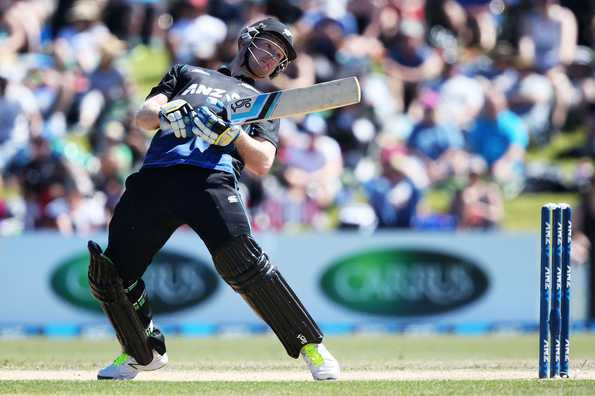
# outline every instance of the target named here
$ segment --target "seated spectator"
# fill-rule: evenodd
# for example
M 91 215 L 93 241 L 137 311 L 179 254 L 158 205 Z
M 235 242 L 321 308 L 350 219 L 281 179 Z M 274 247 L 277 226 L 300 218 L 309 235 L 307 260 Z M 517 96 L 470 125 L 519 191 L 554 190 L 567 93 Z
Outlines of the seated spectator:
M 53 6 L 51 2 L 15 1 L 3 1 L 0 5 L 0 47 L 0 52 L 21 53 L 31 52 L 39 50 L 42 26 L 46 17 L 48 16 Z
M 50 134 L 55 137 L 64 135 L 66 127 L 63 103 L 68 100 L 66 92 L 71 88 L 64 87 L 69 83 L 56 68 L 54 57 L 46 55 L 37 54 L 29 57 L 27 63 L 28 69 L 21 85 L 11 84 L 9 89 L 14 97 L 21 98 L 20 102 L 25 110 L 30 125 L 31 135 L 36 136 L 42 133 Z
M 99 49 L 102 42 L 108 38 L 110 34 L 108 29 L 100 20 L 102 10 L 102 6 L 99 2 L 87 0 L 77 0 L 69 11 L 68 17 L 70 25 L 66 27 L 60 32 L 56 41 L 56 53 L 61 63 L 69 66 L 76 65 L 80 67 L 82 71 L 89 73 L 96 68 L 99 63 L 100 57 L 100 53 Z
M 207 59 L 216 53 L 217 45 L 221 43 L 225 40 L 227 33 L 227 27 L 225 23 L 219 19 L 206 13 L 209 3 L 207 0 L 183 0 L 180 5 L 176 19 L 173 25 L 166 35 L 166 47 L 169 52 L 172 63 L 193 63 L 198 58 L 203 59 Z
M 308 193 L 321 208 L 327 208 L 334 202 L 335 198 L 341 187 L 340 177 L 343 169 L 343 162 L 340 147 L 334 139 L 326 135 L 326 122 L 319 115 L 310 115 L 305 118 L 302 127 L 303 134 L 284 150 L 280 158 L 286 168 L 283 175 L 290 186 L 304 188 Z
M 548 76 L 554 86 L 556 97 L 552 118 L 553 125 L 557 129 L 561 129 L 565 124 L 568 110 L 570 93 L 570 83 L 566 75 L 565 68 L 574 59 L 577 43 L 578 27 L 576 18 L 568 8 L 561 6 L 557 0 L 533 0 L 534 7 L 526 16 L 521 24 L 522 36 L 519 41 L 519 52 L 522 60 L 534 65 L 537 71 Z
M 158 27 L 157 19 L 160 15 L 163 6 L 163 2 L 152 0 L 135 0 L 131 1 L 107 1 L 104 13 L 104 20 L 110 31 L 119 38 L 127 42 L 133 47 L 140 43 L 148 47 L 159 33 L 157 31 Z
M 23 158 L 17 157 L 9 170 L 17 176 L 22 187 L 27 208 L 25 228 L 29 229 L 48 226 L 48 220 L 46 209 L 48 203 L 63 195 L 64 185 L 71 180 L 71 174 L 64 159 L 53 151 L 48 141 L 41 137 L 33 137 L 30 142 L 28 152 L 23 154 Z
M 491 50 L 495 44 L 497 32 L 496 19 L 490 11 L 490 0 L 472 1 L 450 0 L 428 0 L 426 3 L 426 10 L 431 26 L 437 25 L 447 29 L 455 34 L 460 44 L 465 47 L 475 46 L 487 51 Z
M 345 167 L 354 168 L 361 159 L 368 155 L 370 145 L 377 135 L 377 127 L 381 122 L 375 115 L 371 108 L 364 103 L 356 105 L 348 106 L 334 111 L 327 121 L 329 129 L 327 135 L 338 143 L 342 152 Z M 393 122 L 386 127 L 395 128 L 401 126 Z M 379 80 L 377 85 L 370 85 L 370 87 L 382 85 Z M 383 95 L 382 90 L 379 95 Z
M 522 34 L 519 43 L 520 58 L 530 61 L 540 72 L 545 72 L 562 64 L 566 65 L 572 62 L 577 43 L 577 22 L 575 17 L 569 9 L 560 5 L 558 0 L 532 0 L 533 8 L 525 17 L 521 24 Z
M 105 209 L 105 198 L 103 194 L 97 193 L 90 198 L 84 197 L 79 189 L 73 182 L 66 186 L 65 196 L 57 198 L 49 203 L 47 207 L 47 211 L 48 217 L 54 221 L 57 229 L 64 235 L 83 234 L 89 234 L 104 228 L 107 220 Z
M 341 47 L 345 44 L 346 37 L 343 25 L 339 22 L 331 18 L 326 17 L 317 22 L 312 28 L 312 30 L 308 31 L 304 38 L 306 52 L 311 56 L 314 62 L 314 66 L 317 79 L 321 81 L 331 80 L 336 77 L 336 73 L 339 65 L 338 52 Z
M 299 231 L 328 228 L 329 224 L 328 217 L 310 196 L 304 188 L 284 185 L 286 184 L 268 183 L 265 189 L 267 197 L 259 208 L 254 209 L 253 226 L 255 230 L 272 230 L 280 232 L 285 231 Z
M 475 65 L 474 73 L 489 80 L 494 88 L 504 93 L 508 101 L 509 109 L 522 118 L 529 132 L 530 140 L 532 144 L 542 145 L 547 143 L 551 135 L 552 126 L 550 121 L 554 103 L 554 90 L 551 81 L 545 76 L 536 72 L 534 68 L 525 61 L 521 60 L 513 47 L 508 43 L 500 42 L 489 55 L 482 66 L 481 62 Z
M 104 194 L 105 198 L 105 202 L 107 213 L 111 216 L 120 197 L 123 192 L 123 182 L 128 174 L 131 172 L 133 157 L 131 149 L 123 143 L 124 135 L 124 126 L 120 123 L 116 121 L 110 121 L 105 128 L 105 141 L 102 149 L 98 154 L 99 166 L 99 170 L 93 177 L 93 181 L 96 190 Z
M 589 111 L 589 106 L 595 103 L 595 53 L 590 47 L 578 46 L 573 62 L 567 67 L 568 76 L 572 85 L 572 94 L 570 100 L 570 112 L 573 119 L 573 125 L 582 125 L 586 122 Z
M 115 59 L 123 53 L 125 44 L 113 36 L 112 35 L 100 45 L 100 62 L 98 66 L 89 76 L 89 91 L 86 93 L 81 102 L 81 114 L 79 124 L 83 129 L 88 129 L 96 125 L 98 131 L 102 132 L 105 123 L 119 113 L 126 114 L 128 107 L 131 94 L 130 83 L 119 68 L 114 63 Z M 101 148 L 105 136 L 93 136 L 93 145 Z
M 299 21 L 299 23 L 304 25 L 309 28 L 316 28 L 316 25 L 328 18 L 332 18 L 340 25 L 344 35 L 348 35 L 357 34 L 358 26 L 355 16 L 351 13 L 351 9 L 349 8 L 343 3 L 337 3 L 330 6 L 330 4 L 325 7 L 315 6 L 304 9 L 304 11 Z
M 14 156 L 22 147 L 27 141 L 29 137 L 29 130 L 27 121 L 24 110 L 16 100 L 7 97 L 6 92 L 8 85 L 8 79 L 4 77 L 0 76 L 0 170 L 4 169 Z
M 502 193 L 499 187 L 496 183 L 485 181 L 485 177 L 487 174 L 487 167 L 485 162 L 480 158 L 476 157 L 470 160 L 468 182 L 462 189 L 457 191 L 451 203 L 451 212 L 457 220 L 457 224 L 458 228 L 478 228 L 486 230 L 497 227 L 500 223 L 504 215 Z
M 402 153 L 387 151 L 381 161 L 382 170 L 380 175 L 364 183 L 363 187 L 368 200 L 377 216 L 379 228 L 411 228 L 417 213 L 417 208 L 423 196 L 423 190 L 414 182 L 415 176 L 419 169 L 414 159 Z
M 455 125 L 462 129 L 467 129 L 482 109 L 484 102 L 484 96 L 481 83 L 475 78 L 464 75 L 457 64 L 446 62 L 443 69 L 440 77 L 432 84 L 427 84 L 434 90 L 438 91 L 440 95 L 440 100 L 438 106 L 438 115 L 442 122 L 447 122 Z
M 501 42 L 491 52 L 485 62 L 479 62 L 472 68 L 474 73 L 489 80 L 494 88 L 504 93 L 508 101 L 510 110 L 522 118 L 527 127 L 532 144 L 541 145 L 548 143 L 552 131 L 551 118 L 554 102 L 554 90 L 551 81 L 545 76 L 538 73 L 524 61 L 520 60 L 514 48 L 509 43 Z
M 506 93 L 510 110 L 520 117 L 521 117 L 529 133 L 530 142 L 538 146 L 542 146 L 548 143 L 552 135 L 553 127 L 551 120 L 554 109 L 555 101 L 555 97 L 554 86 L 547 77 L 532 70 L 521 63 L 518 69 L 519 71 L 518 78 Z
M 407 146 L 409 150 L 423 161 L 426 167 L 430 178 L 432 182 L 438 182 L 459 173 L 460 164 L 465 161 L 464 142 L 464 138 L 460 129 L 451 124 L 438 122 L 436 118 L 436 110 L 439 100 L 439 96 L 436 92 L 430 91 L 422 93 L 420 102 L 423 110 L 423 117 L 421 121 L 414 125 L 413 129 L 407 140 Z
M 522 190 L 524 175 L 524 160 L 526 148 L 528 144 L 528 132 L 521 119 L 507 108 L 507 103 L 503 94 L 496 89 L 487 89 L 486 94 L 486 100 L 483 112 L 469 131 L 468 140 L 468 145 L 471 152 L 480 156 L 488 165 L 495 180 L 503 185 L 507 194 L 514 195 Z
M 277 230 L 326 229 L 331 226 L 329 216 L 323 211 L 334 204 L 337 195 L 341 188 L 340 176 L 343 168 L 340 148 L 336 141 L 326 135 L 326 121 L 318 115 L 308 115 L 299 127 L 289 121 L 282 123 L 281 145 L 279 149 L 280 183 L 271 178 L 265 179 L 264 188 L 267 197 L 259 208 L 255 208 L 255 225 L 258 229 L 269 228 Z
M 410 103 L 417 94 L 417 90 L 420 83 L 438 76 L 442 70 L 443 64 L 441 59 L 435 51 L 425 43 L 425 29 L 421 22 L 413 20 L 402 20 L 400 24 L 398 40 L 395 40 L 388 49 L 387 72 L 395 78 L 401 80 L 403 84 L 402 91 L 403 102 L 404 104 L 403 108 L 407 110 Z

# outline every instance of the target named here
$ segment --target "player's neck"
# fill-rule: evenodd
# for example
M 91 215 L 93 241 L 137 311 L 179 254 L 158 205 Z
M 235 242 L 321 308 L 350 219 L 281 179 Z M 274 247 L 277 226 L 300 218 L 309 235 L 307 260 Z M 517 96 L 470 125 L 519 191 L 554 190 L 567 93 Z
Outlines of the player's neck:
M 243 63 L 241 59 L 236 56 L 229 65 L 230 71 L 232 76 L 236 77 L 241 76 L 248 79 L 253 80 L 257 80 L 262 79 L 257 76 L 253 75 Z

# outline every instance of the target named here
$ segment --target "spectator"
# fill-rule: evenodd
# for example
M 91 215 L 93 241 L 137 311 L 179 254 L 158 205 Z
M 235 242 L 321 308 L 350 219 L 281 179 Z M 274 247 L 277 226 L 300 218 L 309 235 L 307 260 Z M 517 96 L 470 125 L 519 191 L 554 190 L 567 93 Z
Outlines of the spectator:
M 108 0 L 106 6 L 104 14 L 104 20 L 111 33 L 120 39 L 128 42 L 132 48 L 138 44 L 150 46 L 158 34 L 156 27 L 156 19 L 164 6 L 160 0 Z
M 523 31 L 519 44 L 520 55 L 522 59 L 527 60 L 534 65 L 539 71 L 544 72 L 561 65 L 570 64 L 573 59 L 577 43 L 577 24 L 576 19 L 570 10 L 559 5 L 557 0 L 532 0 L 534 7 L 525 18 L 522 24 Z
M 65 184 L 73 180 L 64 160 L 52 150 L 48 141 L 41 137 L 33 137 L 30 142 L 28 153 L 24 154 L 24 158 L 17 158 L 11 168 L 11 172 L 17 175 L 22 186 L 26 207 L 25 229 L 41 228 L 51 226 L 46 210 L 47 204 L 57 198 L 63 196 Z
M 281 145 L 279 150 L 280 176 L 280 184 L 269 179 L 265 184 L 265 193 L 270 197 L 256 210 L 255 220 L 258 228 L 269 227 L 279 230 L 303 229 L 301 228 L 327 229 L 331 227 L 330 219 L 324 211 L 333 205 L 341 188 L 340 176 L 343 168 L 342 158 L 340 148 L 336 141 L 326 135 L 326 121 L 318 115 L 310 115 L 298 126 L 287 120 L 282 124 Z
M 520 60 L 513 47 L 505 42 L 500 42 L 490 54 L 488 65 L 477 71 L 480 76 L 488 78 L 496 89 L 504 93 L 508 101 L 510 110 L 522 118 L 529 132 L 531 143 L 542 146 L 548 143 L 552 131 L 551 116 L 555 100 L 553 85 L 547 77 L 538 73 L 524 61 Z
M 69 90 L 66 86 L 69 82 L 64 80 L 61 73 L 57 70 L 53 57 L 47 55 L 38 54 L 30 56 L 28 67 L 22 85 L 12 83 L 9 90 L 13 97 L 18 98 L 27 115 L 32 135 L 37 136 L 43 132 L 56 137 L 66 134 L 66 122 L 64 113 L 66 97 Z
M 100 52 L 100 61 L 98 67 L 89 75 L 90 90 L 98 90 L 101 94 L 104 100 L 106 109 L 118 103 L 127 102 L 130 96 L 130 88 L 123 71 L 119 69 L 114 61 L 123 54 L 125 49 L 125 44 L 113 36 L 109 36 L 106 40 L 102 42 L 99 48 Z
M 130 84 L 124 74 L 114 63 L 115 59 L 123 53 L 125 44 L 113 36 L 110 37 L 100 44 L 100 62 L 98 66 L 89 76 L 89 91 L 86 93 L 81 102 L 81 109 L 80 126 L 85 130 L 89 129 L 93 126 L 97 126 L 97 131 L 102 131 L 104 124 L 112 118 L 119 112 L 125 114 L 128 112 L 131 95 L 131 89 Z M 92 143 L 97 144 L 101 147 L 103 136 L 93 136 L 94 140 Z
M 91 198 L 84 197 L 76 185 L 68 183 L 64 197 L 59 197 L 49 203 L 47 207 L 48 217 L 55 222 L 55 225 L 59 232 L 65 235 L 82 234 L 89 234 L 105 227 L 106 223 L 105 202 L 105 197 L 99 193 L 94 194 Z
M 309 115 L 304 120 L 302 129 L 305 133 L 297 136 L 289 146 L 284 149 L 280 159 L 286 168 L 283 175 L 289 186 L 302 189 L 322 208 L 327 208 L 334 202 L 335 198 L 341 187 L 340 178 L 343 168 L 343 164 L 340 147 L 334 139 L 325 135 L 327 126 L 325 121 L 318 115 Z
M 578 29 L 576 19 L 570 10 L 559 5 L 557 0 L 533 0 L 534 8 L 522 22 L 522 36 L 519 42 L 519 48 L 521 59 L 535 66 L 536 70 L 547 75 L 554 87 L 556 95 L 556 100 L 552 118 L 554 127 L 558 129 L 562 128 L 566 120 L 568 105 L 568 98 L 570 94 L 570 84 L 564 70 L 565 66 L 572 62 L 576 50 Z
M 420 83 L 438 76 L 442 69 L 443 65 L 442 61 L 436 52 L 424 42 L 425 34 L 425 29 L 421 22 L 413 20 L 404 20 L 400 22 L 398 39 L 394 41 L 388 49 L 388 55 L 386 67 L 388 73 L 402 81 L 402 101 L 404 105 L 403 109 L 408 109 L 409 104 L 417 94 L 417 90 Z
M 88 0 L 77 0 L 69 11 L 68 16 L 70 24 L 60 32 L 56 41 L 56 52 L 62 64 L 69 65 L 77 65 L 84 73 L 90 73 L 98 66 L 100 59 L 100 44 L 109 37 L 109 31 L 105 25 L 100 21 L 102 7 L 99 2 Z
M 358 28 L 357 21 L 351 11 L 351 7 L 345 7 L 347 2 L 338 2 L 333 4 L 329 2 L 321 7 L 320 4 L 315 4 L 315 2 L 311 2 L 311 6 L 305 9 L 300 21 L 300 23 L 304 24 L 311 28 L 315 28 L 317 24 L 328 18 L 331 19 L 338 24 L 343 32 L 346 36 L 358 33 Z
M 223 42 L 227 34 L 227 27 L 223 21 L 211 15 L 207 14 L 208 0 L 183 0 L 179 5 L 179 14 L 173 25 L 166 35 L 166 46 L 169 52 L 172 63 L 195 63 L 196 58 L 203 59 L 208 59 L 216 53 L 217 45 Z
M 439 99 L 439 94 L 432 91 L 428 91 L 421 94 L 421 103 L 423 114 L 421 121 L 416 124 L 408 138 L 407 142 L 407 146 L 412 153 L 420 158 L 424 163 L 431 181 L 438 182 L 443 180 L 450 176 L 456 175 L 460 173 L 461 163 L 465 163 L 464 142 L 464 138 L 461 131 L 455 126 L 450 124 L 438 122 L 436 114 L 436 110 Z
M 588 123 L 589 108 L 595 101 L 595 54 L 592 49 L 580 45 L 575 53 L 575 57 L 567 69 L 568 76 L 572 85 L 572 94 L 569 100 L 571 118 L 573 118 L 573 125 L 578 126 Z
M 43 21 L 52 8 L 52 4 L 43 4 L 39 2 L 9 1 L 3 1 L 0 5 L 0 31 L 3 32 L 0 42 L 0 53 L 24 53 L 39 50 L 41 35 L 41 29 Z
M 477 228 L 485 230 L 497 228 L 503 218 L 504 213 L 502 192 L 497 184 L 483 179 L 487 176 L 487 167 L 485 162 L 481 158 L 475 157 L 470 161 L 468 181 L 464 188 L 457 191 L 451 203 L 451 211 L 457 220 L 458 229 Z
M 387 150 L 384 154 L 384 158 L 381 162 L 382 166 L 382 174 L 364 183 L 364 190 L 372 207 L 378 219 L 378 228 L 411 228 L 417 213 L 417 207 L 423 197 L 423 190 L 412 180 L 412 174 L 418 172 L 417 165 L 413 159 L 397 151 Z
M 475 46 L 480 48 L 485 51 L 491 50 L 496 43 L 497 28 L 495 19 L 490 10 L 489 1 L 473 1 L 437 0 L 430 0 L 426 2 L 426 10 L 431 26 L 441 26 L 454 33 L 460 43 L 465 47 L 470 47 Z
M 314 25 L 312 29 L 305 39 L 306 47 L 306 52 L 312 56 L 314 63 L 317 80 L 327 81 L 335 78 L 338 67 L 337 51 L 344 45 L 346 38 L 343 25 L 339 22 L 329 17 L 322 19 Z
M 7 97 L 6 93 L 8 84 L 8 79 L 4 77 L 0 76 L 0 169 L 3 169 L 12 159 L 17 152 L 27 140 L 29 136 L 29 130 L 25 114 L 21 106 L 18 102 Z
M 105 204 L 108 215 L 112 214 L 119 199 L 123 191 L 123 182 L 132 169 L 133 154 L 131 150 L 127 145 L 123 143 L 124 135 L 124 126 L 117 121 L 110 121 L 105 128 L 105 141 L 103 147 L 98 155 L 100 164 L 99 171 L 93 176 L 93 182 L 97 191 L 102 193 L 105 197 Z
M 462 129 L 467 129 L 479 114 L 484 104 L 484 95 L 482 86 L 476 78 L 470 77 L 462 73 L 461 68 L 457 63 L 452 63 L 456 57 L 445 63 L 441 76 L 437 80 L 425 85 L 430 88 L 439 92 L 440 98 L 437 111 L 440 119 L 444 122 L 453 124 Z
M 469 132 L 468 141 L 469 148 L 471 152 L 478 155 L 487 163 L 494 178 L 505 187 L 505 191 L 510 195 L 518 194 L 522 189 L 524 174 L 524 162 L 525 152 L 528 142 L 528 133 L 521 119 L 508 109 L 506 99 L 502 93 L 493 89 L 486 91 L 486 101 L 484 110 Z
M 530 142 L 537 146 L 543 146 L 550 141 L 554 127 L 552 123 L 552 116 L 556 100 L 555 95 L 554 87 L 551 80 L 529 68 L 521 62 L 518 68 L 518 78 L 506 93 L 509 104 L 510 110 L 520 117 L 527 128 L 529 134 Z

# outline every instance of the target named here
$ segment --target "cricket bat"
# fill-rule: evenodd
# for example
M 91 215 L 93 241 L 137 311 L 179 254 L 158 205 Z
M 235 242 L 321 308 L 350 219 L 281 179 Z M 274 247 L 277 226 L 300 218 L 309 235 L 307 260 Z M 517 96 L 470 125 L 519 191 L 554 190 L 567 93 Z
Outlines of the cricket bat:
M 284 90 L 256 95 L 235 100 L 227 104 L 226 108 L 229 121 L 233 124 L 246 124 L 265 120 L 269 120 L 332 109 L 358 103 L 361 99 L 361 92 L 359 83 L 356 77 L 350 77 L 312 85 L 308 87 Z

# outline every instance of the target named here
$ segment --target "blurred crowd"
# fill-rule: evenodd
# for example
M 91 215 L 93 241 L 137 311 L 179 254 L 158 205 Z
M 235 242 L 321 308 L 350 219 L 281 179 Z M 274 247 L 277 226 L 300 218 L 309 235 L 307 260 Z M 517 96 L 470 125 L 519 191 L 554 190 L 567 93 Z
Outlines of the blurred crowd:
M 242 192 L 257 231 L 402 228 L 445 230 L 463 228 L 493 229 L 502 221 L 504 200 L 527 191 L 589 188 L 595 154 L 595 2 L 544 0 L 129 0 L 0 0 L 0 235 L 17 234 L 27 230 L 54 228 L 65 234 L 86 233 L 104 229 L 123 190 L 125 178 L 140 166 L 153 131 L 140 130 L 134 123 L 134 114 L 148 92 L 141 90 L 133 66 L 151 70 L 151 54 L 165 52 L 171 63 L 189 63 L 213 69 L 230 60 L 236 51 L 238 32 L 244 25 L 273 14 L 294 29 L 298 58 L 284 74 L 258 87 L 264 90 L 293 88 L 353 75 L 359 76 L 364 97 L 359 105 L 282 121 L 277 161 L 271 174 L 261 179 L 245 172 L 241 181 Z M 558 134 L 580 129 L 584 143 L 567 154 L 582 159 L 569 185 L 552 176 L 552 169 L 526 161 L 527 148 L 546 148 Z

